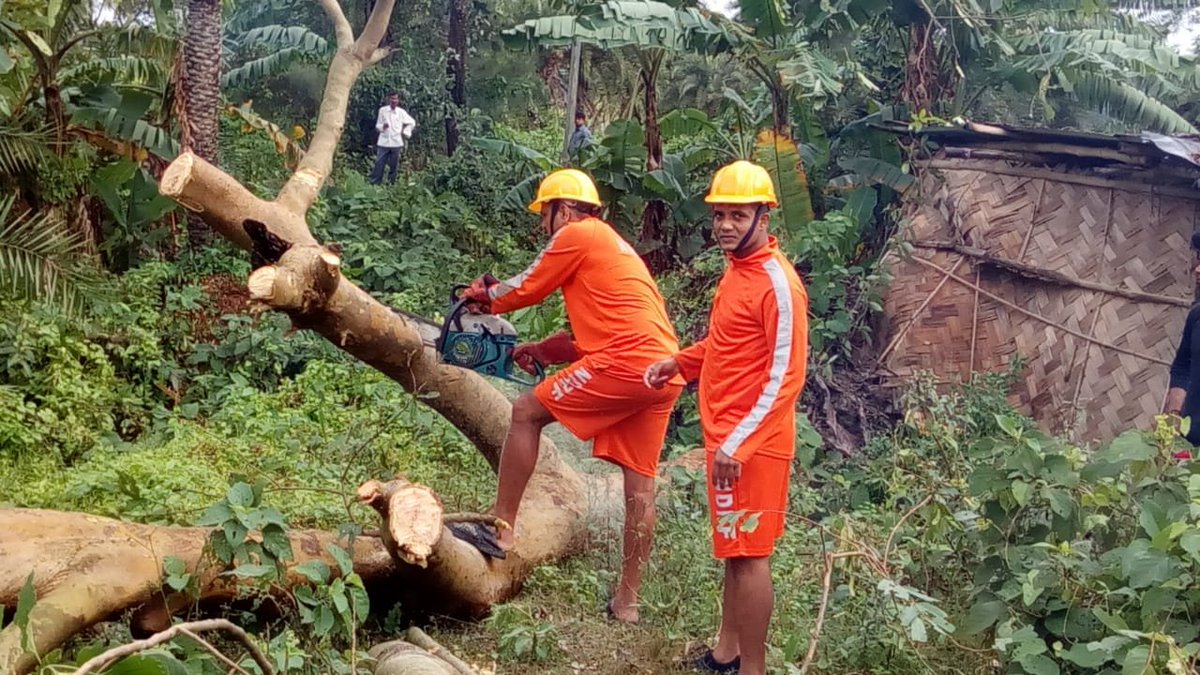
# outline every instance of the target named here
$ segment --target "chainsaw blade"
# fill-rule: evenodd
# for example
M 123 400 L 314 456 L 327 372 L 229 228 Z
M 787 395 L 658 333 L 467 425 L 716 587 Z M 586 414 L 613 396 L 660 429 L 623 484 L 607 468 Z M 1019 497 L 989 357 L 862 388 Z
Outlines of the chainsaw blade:
M 388 306 L 393 312 L 409 319 L 416 323 L 418 331 L 425 346 L 437 350 L 437 340 L 441 331 L 441 324 L 433 321 L 420 315 L 408 312 L 394 307 Z

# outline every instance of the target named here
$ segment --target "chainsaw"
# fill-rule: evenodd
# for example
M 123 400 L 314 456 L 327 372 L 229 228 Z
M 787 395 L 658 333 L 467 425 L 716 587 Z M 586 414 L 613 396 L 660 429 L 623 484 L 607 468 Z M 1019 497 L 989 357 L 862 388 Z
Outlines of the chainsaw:
M 440 326 L 425 318 L 406 312 L 401 313 L 426 325 L 438 328 L 437 337 L 431 340 L 422 335 L 424 343 L 435 350 L 444 363 L 472 370 L 481 374 L 506 380 L 525 386 L 532 386 L 544 380 L 544 368 L 539 362 L 534 362 L 534 374 L 530 375 L 518 367 L 511 356 L 518 341 L 517 331 L 511 323 L 496 315 L 471 313 L 467 306 L 472 300 L 461 296 L 461 291 L 470 287 L 462 284 L 456 284 L 451 289 L 447 316 Z

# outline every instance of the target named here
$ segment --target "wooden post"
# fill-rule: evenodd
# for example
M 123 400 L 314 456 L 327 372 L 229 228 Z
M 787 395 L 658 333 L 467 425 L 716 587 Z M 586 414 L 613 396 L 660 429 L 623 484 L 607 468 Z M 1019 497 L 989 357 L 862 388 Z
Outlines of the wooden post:
M 577 106 L 581 52 L 581 43 L 578 37 L 573 39 L 571 58 L 569 83 L 566 104 L 566 118 L 564 128 L 564 143 L 560 161 L 564 164 L 568 163 L 570 159 L 568 150 L 571 138 L 574 131 L 574 117 Z

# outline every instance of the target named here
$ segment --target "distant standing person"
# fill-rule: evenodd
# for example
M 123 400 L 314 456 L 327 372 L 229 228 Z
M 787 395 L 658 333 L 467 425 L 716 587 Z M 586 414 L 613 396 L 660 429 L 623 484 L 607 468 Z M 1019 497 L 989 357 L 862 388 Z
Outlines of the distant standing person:
M 586 117 L 583 111 L 577 111 L 574 117 L 575 129 L 571 136 L 568 145 L 568 154 L 571 159 L 577 161 L 579 157 L 579 153 L 582 148 L 591 144 L 593 139 L 592 134 L 586 123 Z
M 389 170 L 389 184 L 395 184 L 397 176 L 398 166 L 401 151 L 416 125 L 415 120 L 400 105 L 400 96 L 396 93 L 391 93 L 388 104 L 379 109 L 377 117 L 376 128 L 379 133 L 377 144 L 377 158 L 370 177 L 370 184 L 377 185 L 382 181 L 385 165 Z
M 1200 393 L 1200 325 L 1200 304 L 1196 304 L 1189 312 L 1184 325 L 1181 341 L 1170 369 L 1169 388 L 1164 412 L 1186 418 L 1190 418 L 1190 428 L 1186 438 L 1194 446 L 1200 446 Z M 1191 246 L 1194 253 L 1193 268 L 1193 275 L 1197 283 L 1200 283 L 1200 230 L 1192 234 Z M 1181 459 L 1189 459 L 1192 454 L 1185 451 L 1176 456 Z

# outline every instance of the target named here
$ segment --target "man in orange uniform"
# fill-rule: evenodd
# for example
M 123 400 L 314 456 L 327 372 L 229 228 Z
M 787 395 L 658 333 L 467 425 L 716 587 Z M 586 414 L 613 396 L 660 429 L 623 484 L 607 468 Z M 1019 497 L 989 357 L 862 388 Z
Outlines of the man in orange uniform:
M 643 563 L 649 557 L 655 520 L 655 478 L 670 415 L 684 383 L 678 379 L 662 390 L 649 390 L 641 383 L 644 370 L 651 364 L 678 351 L 678 340 L 666 313 L 665 302 L 643 261 L 611 226 L 597 218 L 601 201 L 592 180 L 576 169 L 552 172 L 540 183 L 536 199 L 529 205 L 551 237 L 548 245 L 525 271 L 501 283 L 485 274 L 464 293 L 499 314 L 534 305 L 561 287 L 571 329 L 536 343 L 518 346 L 513 355 L 519 366 L 531 369 L 533 359 L 545 365 L 569 363 L 568 367 L 548 378 L 514 402 L 511 427 L 500 460 L 498 495 L 493 514 L 515 526 L 498 537 L 501 548 L 507 550 L 514 544 L 518 507 L 537 460 L 540 432 L 546 425 L 556 420 L 582 440 L 594 439 L 593 455 L 618 465 L 623 470 L 626 507 L 622 575 L 607 612 L 621 621 L 638 622 L 637 596 Z
M 706 199 L 712 206 L 714 235 L 727 257 L 728 265 L 715 293 L 707 337 L 694 345 L 650 367 L 644 375 L 648 387 L 661 387 L 680 373 L 689 381 L 699 379 L 700 411 L 710 479 L 708 493 L 715 557 L 725 560 L 723 613 L 718 644 L 693 664 L 702 671 L 765 675 L 766 638 L 773 607 L 773 590 L 769 559 L 784 528 L 791 462 L 794 452 L 796 405 L 805 381 L 807 349 L 807 294 L 800 279 L 768 230 L 768 209 L 777 205 L 773 183 L 765 168 L 740 160 L 717 171 Z

